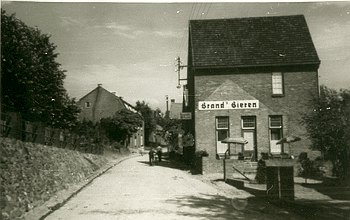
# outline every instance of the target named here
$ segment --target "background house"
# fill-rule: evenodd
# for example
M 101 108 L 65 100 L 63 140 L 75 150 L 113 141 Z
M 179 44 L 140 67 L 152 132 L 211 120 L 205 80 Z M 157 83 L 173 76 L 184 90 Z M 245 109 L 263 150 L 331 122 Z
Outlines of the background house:
M 115 93 L 110 92 L 102 87 L 102 84 L 98 84 L 98 86 L 93 90 L 86 95 L 81 98 L 77 103 L 81 110 L 79 117 L 80 121 L 86 120 L 87 121 L 91 121 L 95 123 L 99 122 L 102 118 L 106 118 L 111 117 L 117 112 L 123 109 L 129 110 L 135 113 L 138 113 L 133 106 L 125 101 L 120 97 L 116 96 Z M 144 145 L 144 123 L 143 126 L 130 138 L 129 143 L 129 147 L 139 147 Z
M 172 119 L 181 119 L 181 115 L 183 107 L 183 104 L 181 103 L 177 103 L 176 104 L 175 99 L 171 99 L 170 107 L 169 118 Z
M 300 152 L 309 151 L 310 141 L 307 136 L 306 130 L 301 121 L 302 114 L 312 110 L 311 105 L 311 98 L 318 95 L 318 70 L 320 62 L 306 23 L 304 16 L 300 15 L 290 16 L 260 17 L 207 20 L 190 20 L 189 26 L 188 77 L 188 87 L 189 106 L 184 110 L 192 113 L 193 119 L 187 123 L 187 128 L 195 137 L 195 150 L 206 150 L 209 154 L 209 158 L 203 165 L 204 172 L 212 172 L 221 171 L 222 163 L 215 159 L 216 155 L 222 156 L 227 149 L 227 145 L 220 142 L 227 137 L 244 137 L 248 142 L 243 149 L 234 149 L 243 154 L 246 159 L 257 160 L 262 151 L 277 156 L 284 152 L 298 157 Z M 290 135 L 300 136 L 302 140 L 294 144 L 276 145 L 277 140 Z
M 167 145 L 167 143 L 165 139 L 164 138 L 164 131 L 163 127 L 157 124 L 155 128 L 150 134 L 148 138 L 148 140 L 150 144 L 152 147 L 163 146 Z

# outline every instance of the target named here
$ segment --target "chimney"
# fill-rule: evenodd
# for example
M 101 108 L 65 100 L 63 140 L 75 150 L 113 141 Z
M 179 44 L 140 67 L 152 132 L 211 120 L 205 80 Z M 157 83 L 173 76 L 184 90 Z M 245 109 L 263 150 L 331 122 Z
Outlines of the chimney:
M 168 111 L 169 111 L 168 102 L 168 95 L 164 96 L 166 97 L 166 115 Z
M 101 84 L 97 84 L 98 87 L 101 87 L 103 85 Z
M 171 103 L 175 103 L 175 99 L 171 99 Z

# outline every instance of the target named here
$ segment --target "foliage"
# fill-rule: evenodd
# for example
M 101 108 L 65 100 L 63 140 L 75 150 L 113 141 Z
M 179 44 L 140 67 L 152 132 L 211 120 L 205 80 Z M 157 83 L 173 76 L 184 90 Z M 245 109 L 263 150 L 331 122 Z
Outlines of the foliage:
M 156 126 L 158 125 L 162 127 L 163 129 L 161 136 L 163 136 L 166 141 L 173 146 L 176 147 L 178 146 L 178 134 L 180 133 L 184 133 L 182 126 L 181 120 L 173 119 L 171 119 L 162 113 L 160 109 L 158 108 L 154 110 L 144 101 L 137 101 L 136 104 L 135 109 L 141 113 L 143 117 L 145 124 L 145 137 L 149 137 L 151 133 L 156 131 Z M 148 143 L 148 138 L 146 138 L 145 143 L 146 141 L 146 145 L 150 145 L 149 141 Z
M 266 163 L 264 158 L 262 158 L 258 160 L 257 167 L 257 171 L 255 179 L 258 184 L 265 184 L 266 182 Z
M 164 115 L 158 107 L 155 111 L 154 109 L 154 118 L 156 122 L 156 124 L 157 124 L 164 128 L 165 119 L 166 120 L 169 118 L 164 117 Z
M 148 145 L 149 143 L 149 139 L 148 139 L 151 133 L 156 129 L 156 125 L 157 123 L 156 121 L 154 112 L 148 104 L 144 101 L 137 101 L 136 104 L 135 109 L 139 112 L 140 112 L 144 120 L 145 137 L 145 144 Z
M 14 16 L 16 15 L 7 15 L 5 11 L 1 9 L 1 75 L 2 101 L 5 107 L 4 110 L 19 111 L 24 119 L 30 121 L 40 121 L 57 128 L 72 128 L 77 121 L 77 115 L 79 111 L 74 99 L 69 98 L 66 91 L 63 86 L 63 81 L 65 77 L 64 71 L 56 61 L 58 55 L 55 51 L 56 47 L 53 43 L 50 43 L 50 36 L 41 33 L 40 29 L 29 27 Z
M 195 154 L 196 157 L 205 157 L 209 156 L 208 152 L 205 150 L 198 150 L 200 151 L 196 151 Z
M 350 90 L 340 90 L 340 92 L 326 87 L 327 86 L 320 86 L 320 96 L 315 98 L 314 99 L 314 111 L 308 113 L 303 116 L 303 122 L 306 126 L 309 136 L 312 141 L 312 148 L 321 151 L 324 157 L 324 159 L 332 161 L 334 168 L 333 173 L 339 177 L 344 177 L 346 174 L 346 169 L 348 168 L 349 146 L 349 124 Z
M 322 177 L 323 173 L 322 172 L 317 165 L 317 163 L 313 161 L 312 161 L 307 157 L 307 153 L 306 152 L 302 152 L 299 156 L 299 159 L 298 159 L 301 165 L 301 167 L 298 171 L 298 175 L 305 178 L 305 181 L 307 181 L 307 178 L 317 178 Z
M 164 124 L 165 136 L 165 140 L 172 146 L 176 149 L 178 149 L 179 146 L 178 145 L 179 140 L 178 138 L 179 134 L 184 134 L 184 130 L 182 129 L 182 125 L 180 120 L 168 119 L 167 122 L 167 124 Z
M 106 118 L 101 119 L 101 125 L 102 129 L 106 132 L 107 137 L 111 140 L 120 142 L 124 142 L 129 137 L 136 132 L 142 125 L 142 117 L 138 114 L 125 109 L 123 109 L 119 111 L 112 117 Z
M 85 118 L 82 122 L 78 122 L 75 127 L 73 131 L 80 136 L 84 136 L 88 137 L 93 138 L 99 133 L 99 125 L 97 124 L 95 124 L 91 121 L 86 121 Z
M 84 120 L 81 122 L 77 122 L 73 130 L 72 131 L 79 136 L 80 141 L 79 146 L 80 150 L 84 150 L 93 153 L 102 153 L 104 149 L 104 143 L 107 139 L 106 138 L 101 130 L 99 123 L 94 124 L 92 121 L 88 121 Z

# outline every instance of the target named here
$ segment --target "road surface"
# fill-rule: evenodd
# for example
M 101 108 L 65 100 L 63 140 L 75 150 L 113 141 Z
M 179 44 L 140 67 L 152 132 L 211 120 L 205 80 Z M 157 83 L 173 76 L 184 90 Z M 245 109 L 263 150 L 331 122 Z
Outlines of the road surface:
M 289 213 L 265 212 L 261 203 L 254 202 L 254 198 L 246 200 L 236 200 L 215 187 L 211 184 L 203 182 L 185 171 L 171 167 L 170 163 L 165 161 L 158 165 L 154 166 L 148 166 L 148 155 L 146 155 L 129 159 L 114 167 L 91 183 L 62 207 L 51 214 L 45 219 L 52 220 L 80 220 L 107 220 L 111 219 L 116 220 L 140 220 L 165 220 L 172 219 L 176 220 L 205 219 L 299 219 Z M 232 188 L 233 192 L 238 189 Z

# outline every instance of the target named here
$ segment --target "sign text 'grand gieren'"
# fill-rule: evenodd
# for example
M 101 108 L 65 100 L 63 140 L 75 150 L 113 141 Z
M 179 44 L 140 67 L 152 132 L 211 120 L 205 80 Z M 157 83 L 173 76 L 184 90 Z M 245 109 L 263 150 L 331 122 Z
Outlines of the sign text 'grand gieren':
M 259 100 L 233 100 L 229 101 L 199 101 L 198 104 L 198 109 L 201 110 L 216 110 L 235 109 L 258 109 L 259 107 Z

